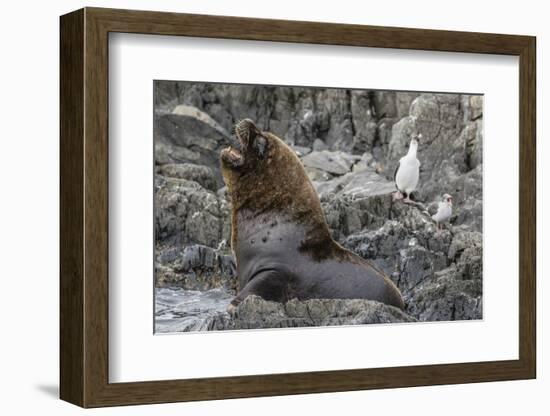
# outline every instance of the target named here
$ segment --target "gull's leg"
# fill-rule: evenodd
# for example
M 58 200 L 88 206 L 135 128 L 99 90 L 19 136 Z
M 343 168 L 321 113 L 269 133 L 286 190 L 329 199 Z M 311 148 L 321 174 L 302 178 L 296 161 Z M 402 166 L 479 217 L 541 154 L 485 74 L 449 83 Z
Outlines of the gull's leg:
M 402 200 L 403 198 L 403 192 L 402 194 L 399 190 L 395 192 L 394 192 L 392 196 L 394 201 L 398 200 Z

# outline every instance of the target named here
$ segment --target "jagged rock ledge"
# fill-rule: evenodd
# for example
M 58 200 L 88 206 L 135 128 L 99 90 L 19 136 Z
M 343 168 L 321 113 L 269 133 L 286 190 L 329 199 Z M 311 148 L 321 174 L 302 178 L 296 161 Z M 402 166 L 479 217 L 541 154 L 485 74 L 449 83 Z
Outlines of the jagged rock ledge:
M 220 312 L 208 318 L 208 322 L 201 326 L 206 330 L 229 330 L 246 329 L 333 326 L 371 324 L 411 322 L 418 321 L 397 308 L 373 301 L 358 299 L 314 299 L 302 301 L 294 299 L 284 304 L 264 300 L 256 296 L 249 296 L 236 308 L 233 314 Z

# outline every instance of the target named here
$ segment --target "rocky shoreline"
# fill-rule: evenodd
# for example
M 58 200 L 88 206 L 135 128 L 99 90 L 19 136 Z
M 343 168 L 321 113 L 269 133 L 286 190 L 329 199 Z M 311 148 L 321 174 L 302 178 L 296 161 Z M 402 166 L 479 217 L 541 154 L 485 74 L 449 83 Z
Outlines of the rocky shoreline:
M 233 294 L 236 288 L 235 264 L 230 249 L 230 203 L 221 179 L 217 157 L 234 120 L 246 117 L 253 118 L 263 128 L 281 136 L 292 146 L 301 159 L 319 195 L 333 237 L 344 246 L 381 267 L 400 288 L 406 303 L 406 311 L 397 313 L 390 307 L 363 300 L 318 300 L 281 305 L 252 298 L 240 305 L 233 317 L 222 312 L 199 323 L 200 330 L 210 330 L 354 324 L 359 323 L 482 319 L 482 100 L 479 96 L 342 90 L 224 85 L 160 82 L 155 85 L 155 239 L 156 288 L 173 287 L 194 290 L 221 289 Z M 427 139 L 419 146 L 420 184 L 414 206 L 393 200 L 393 170 L 400 156 L 404 154 L 411 133 L 419 133 Z M 426 210 L 445 193 L 450 193 L 456 201 L 451 222 L 442 230 L 437 229 Z M 314 310 L 311 316 L 301 312 Z

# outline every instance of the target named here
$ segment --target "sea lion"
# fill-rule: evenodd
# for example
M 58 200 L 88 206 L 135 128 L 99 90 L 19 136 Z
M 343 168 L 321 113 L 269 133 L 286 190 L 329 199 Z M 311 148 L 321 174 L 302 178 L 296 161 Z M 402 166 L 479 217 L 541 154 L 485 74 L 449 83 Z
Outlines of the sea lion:
M 293 298 L 303 300 L 315 298 L 332 299 L 362 298 L 377 301 L 403 309 L 404 305 L 400 292 L 390 279 L 379 269 L 371 263 L 339 245 L 331 236 L 316 192 L 295 152 L 274 134 L 259 130 L 250 119 L 239 121 L 235 126 L 236 138 L 232 139 L 231 145 L 222 151 L 220 156 L 223 177 L 228 189 L 232 207 L 231 215 L 232 229 L 231 245 L 236 258 L 239 292 L 228 307 L 230 311 L 252 293 L 265 299 L 284 303 Z

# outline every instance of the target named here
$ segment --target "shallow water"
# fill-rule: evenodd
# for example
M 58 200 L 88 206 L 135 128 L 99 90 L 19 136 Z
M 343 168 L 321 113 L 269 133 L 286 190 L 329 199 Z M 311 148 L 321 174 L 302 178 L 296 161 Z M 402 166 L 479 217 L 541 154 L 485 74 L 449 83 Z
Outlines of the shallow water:
M 206 330 L 206 325 L 209 318 L 219 312 L 224 312 L 234 295 L 223 289 L 219 288 L 203 291 L 198 291 L 173 288 L 155 288 L 155 332 L 159 333 L 182 332 Z

